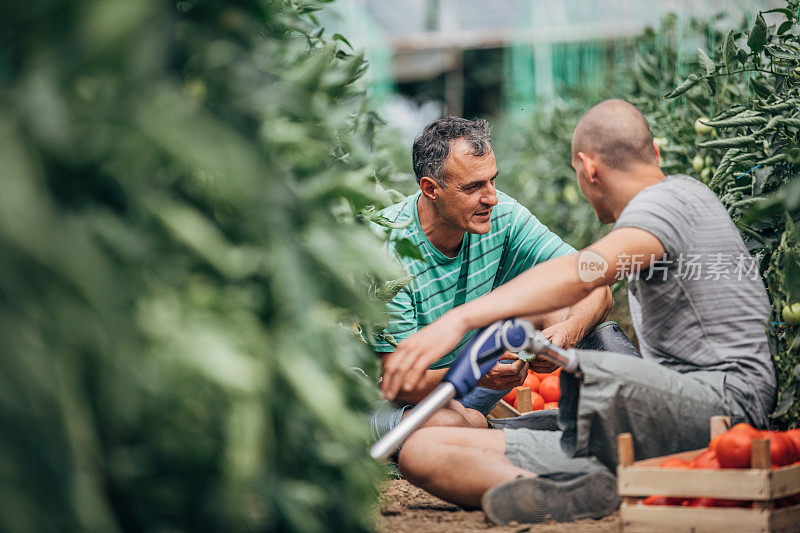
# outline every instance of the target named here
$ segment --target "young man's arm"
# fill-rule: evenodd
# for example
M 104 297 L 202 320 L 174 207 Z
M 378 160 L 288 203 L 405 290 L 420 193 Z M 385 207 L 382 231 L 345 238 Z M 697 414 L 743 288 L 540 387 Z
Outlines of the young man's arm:
M 613 231 L 580 253 L 567 255 L 539 264 L 484 296 L 453 309 L 431 324 L 399 344 L 396 351 L 383 359 L 383 395 L 392 400 L 401 388 L 407 391 L 413 391 L 427 367 L 452 348 L 471 329 L 485 326 L 499 319 L 543 313 L 571 305 L 585 298 L 597 288 L 606 287 L 620 277 L 625 258 L 637 257 L 637 266 L 648 268 L 651 257 L 663 258 L 665 248 L 656 237 L 647 231 L 635 228 L 621 228 Z M 605 261 L 605 268 L 598 269 L 596 278 L 584 282 L 579 275 L 579 262 L 592 258 Z

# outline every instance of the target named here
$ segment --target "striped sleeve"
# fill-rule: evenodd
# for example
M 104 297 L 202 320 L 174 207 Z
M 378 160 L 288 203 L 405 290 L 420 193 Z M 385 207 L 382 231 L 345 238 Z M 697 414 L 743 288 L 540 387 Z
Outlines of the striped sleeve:
M 410 290 L 407 285 L 398 293 L 392 301 L 387 304 L 389 316 L 389 321 L 387 327 L 376 335 L 374 349 L 377 352 L 386 353 L 394 351 L 394 346 L 390 340 L 396 344 L 415 333 L 418 327 L 417 318 Z
M 508 237 L 508 244 L 501 263 L 501 269 L 502 275 L 498 276 L 497 286 L 513 278 L 537 264 L 558 257 L 572 253 L 576 251 L 573 247 L 563 241 L 559 236 L 552 232 L 525 208 L 521 204 L 516 204 Z

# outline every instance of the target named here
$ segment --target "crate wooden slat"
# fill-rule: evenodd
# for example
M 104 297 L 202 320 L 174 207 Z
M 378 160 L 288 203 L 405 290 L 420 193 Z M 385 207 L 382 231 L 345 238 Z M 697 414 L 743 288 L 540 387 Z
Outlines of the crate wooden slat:
M 519 411 L 509 404 L 504 400 L 500 400 L 490 412 L 487 418 L 493 418 L 498 419 L 515 417 L 521 414 Z
M 766 501 L 797 493 L 800 489 L 800 465 L 797 464 L 769 470 L 751 469 L 695 470 L 671 469 L 662 469 L 657 466 L 664 462 L 667 458 L 676 457 L 689 461 L 706 450 L 703 449 L 635 462 L 631 467 L 618 466 L 618 481 L 620 493 L 626 496 L 647 496 L 656 494 L 666 496 L 702 497 Z
M 662 531 L 695 533 L 708 532 L 738 533 L 753 532 L 797 532 L 800 524 L 800 505 L 778 509 L 710 508 L 666 506 L 646 506 L 638 504 L 623 504 L 621 508 L 621 520 L 623 531 L 627 533 Z

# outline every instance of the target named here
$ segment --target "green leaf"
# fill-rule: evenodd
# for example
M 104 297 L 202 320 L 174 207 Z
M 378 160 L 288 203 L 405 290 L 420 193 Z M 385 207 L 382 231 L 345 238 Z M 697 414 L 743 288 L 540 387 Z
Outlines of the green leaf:
M 693 73 L 682 83 L 670 93 L 663 98 L 668 99 L 672 99 L 677 97 L 687 92 L 693 87 L 698 84 L 702 77 L 697 74 Z
M 791 20 L 787 20 L 782 23 L 779 27 L 777 31 L 777 35 L 781 35 L 788 31 L 792 27 L 793 23 Z
M 756 18 L 755 22 L 747 41 L 747 44 L 753 53 L 757 54 L 762 51 L 767 41 L 767 25 L 761 13 L 759 13 Z
M 786 8 L 776 8 L 765 11 L 760 12 L 764 14 L 771 13 L 782 13 L 786 15 L 790 20 L 794 17 L 794 14 L 790 9 Z
M 796 253 L 787 253 L 784 257 L 784 268 L 783 272 L 786 285 L 785 288 L 789 298 L 792 302 L 800 301 L 800 266 Z
M 775 417 L 779 417 L 785 415 L 789 410 L 793 403 L 796 389 L 796 383 L 793 382 L 784 389 L 780 396 L 775 412 L 770 416 Z
M 373 215 L 366 215 L 368 219 L 383 227 L 394 229 L 402 229 L 408 227 L 412 223 L 413 219 L 410 218 L 407 220 L 399 222 L 394 222 L 381 215 L 375 214 Z
M 698 48 L 697 53 L 698 60 L 700 64 L 706 71 L 707 75 L 711 75 L 715 73 L 716 66 L 707 54 L 702 48 Z
M 752 81 L 752 87 L 755 92 L 762 98 L 767 99 L 774 94 L 774 88 L 769 86 L 768 83 L 759 78 L 753 78 Z
M 352 50 L 353 48 L 351 44 L 345 37 L 338 33 L 334 33 L 331 38 L 334 40 L 343 42 L 345 44 Z
M 734 40 L 734 34 L 733 30 L 729 30 L 724 40 L 723 49 L 723 56 L 726 67 L 730 71 L 735 69 L 738 64 L 738 59 L 737 54 L 738 50 Z
M 388 302 L 392 300 L 402 289 L 405 286 L 413 280 L 414 276 L 409 274 L 409 275 L 393 280 L 388 280 L 376 291 L 376 295 L 381 301 Z
M 747 61 L 748 56 L 744 49 L 738 49 L 737 54 L 737 56 L 738 62 L 744 65 Z
M 396 242 L 395 249 L 400 256 L 420 260 L 424 260 L 424 257 L 421 251 L 416 244 L 408 238 L 404 238 Z
M 745 146 L 755 142 L 755 138 L 751 135 L 742 136 L 724 139 L 720 139 L 699 143 L 698 142 L 698 147 L 709 148 L 725 148 Z
M 721 120 L 738 114 L 747 109 L 747 107 L 743 106 L 735 106 L 720 113 L 713 118 L 713 120 Z
M 708 121 L 704 122 L 709 126 L 718 127 L 752 126 L 766 124 L 768 121 L 767 117 L 761 115 L 756 112 L 750 111 L 745 111 L 739 115 L 722 120 Z

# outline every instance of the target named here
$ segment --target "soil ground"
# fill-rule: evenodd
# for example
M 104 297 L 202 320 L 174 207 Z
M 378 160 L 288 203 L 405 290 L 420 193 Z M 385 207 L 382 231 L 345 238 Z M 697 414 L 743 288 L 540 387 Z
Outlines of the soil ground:
M 501 532 L 520 532 L 524 531 L 549 533 L 584 532 L 596 533 L 605 532 L 618 532 L 620 528 L 618 513 L 600 520 L 584 520 L 570 523 L 522 524 L 504 527 L 498 527 L 488 523 L 482 511 L 469 511 L 439 499 L 401 479 L 396 479 L 385 483 L 381 488 L 381 504 L 378 528 L 379 533 L 407 533 L 428 532 L 439 533 L 484 531 Z

